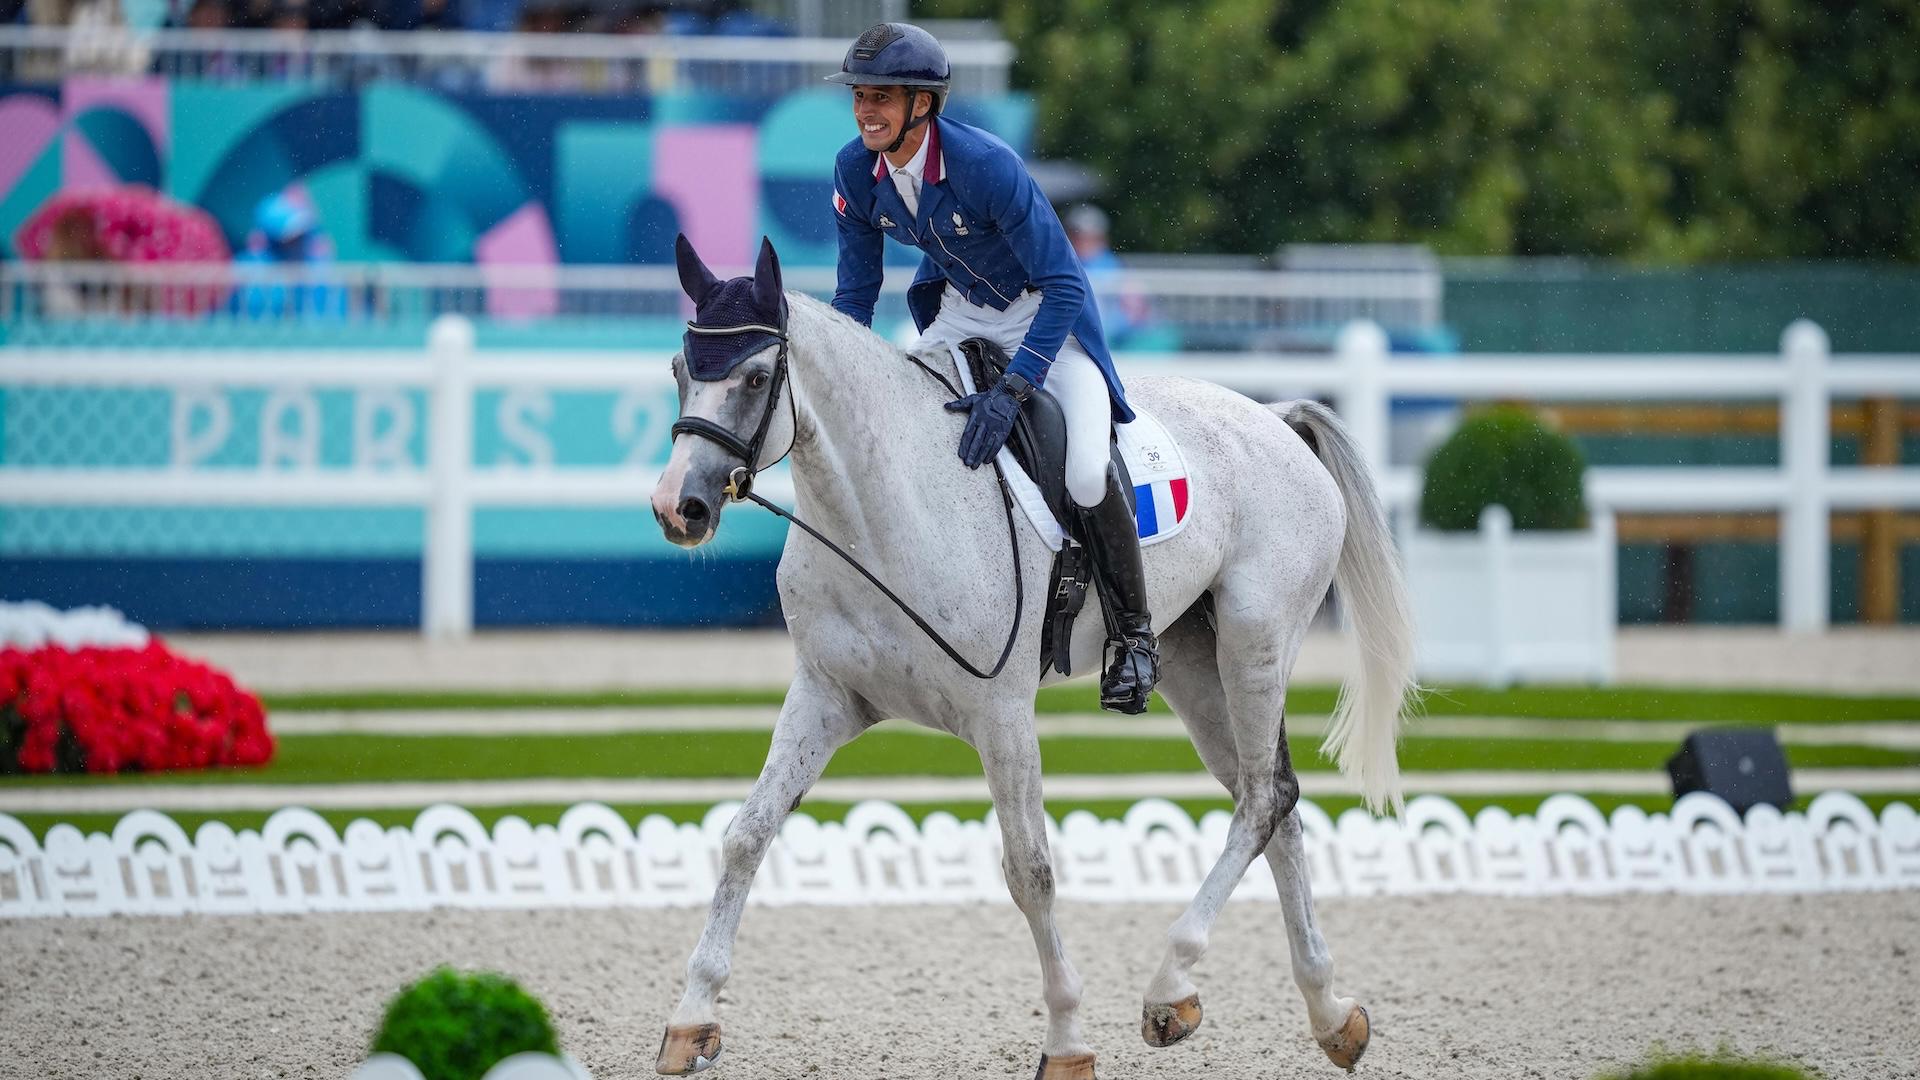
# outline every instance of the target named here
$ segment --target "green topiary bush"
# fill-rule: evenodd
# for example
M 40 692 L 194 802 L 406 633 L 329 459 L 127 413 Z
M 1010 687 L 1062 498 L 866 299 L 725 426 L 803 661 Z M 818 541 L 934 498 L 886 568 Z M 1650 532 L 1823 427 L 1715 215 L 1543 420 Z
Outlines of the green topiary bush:
M 1625 1073 L 1611 1072 L 1597 1076 L 1594 1080 L 1814 1080 L 1814 1075 L 1790 1065 L 1742 1059 L 1723 1052 L 1710 1058 L 1696 1055 L 1657 1059 Z
M 462 973 L 443 966 L 400 992 L 390 1004 L 372 1050 L 407 1057 L 428 1080 L 479 1080 L 494 1064 L 518 1052 L 536 1051 L 558 1056 L 558 1043 L 545 1009 L 539 1001 L 506 976 L 490 972 Z
M 1477 528 L 1481 511 L 1489 505 L 1502 504 L 1511 513 L 1516 530 L 1576 529 L 1585 525 L 1584 461 L 1577 447 L 1564 435 L 1547 427 L 1533 411 L 1509 404 L 1476 411 L 1434 452 L 1426 467 L 1420 511 L 1421 522 L 1430 528 L 1445 531 L 1471 531 Z

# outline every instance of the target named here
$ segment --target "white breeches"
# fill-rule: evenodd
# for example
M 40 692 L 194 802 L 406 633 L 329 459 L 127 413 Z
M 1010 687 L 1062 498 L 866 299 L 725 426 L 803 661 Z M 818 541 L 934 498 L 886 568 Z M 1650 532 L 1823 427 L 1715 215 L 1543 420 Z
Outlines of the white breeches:
M 1070 498 L 1081 507 L 1093 507 L 1105 499 L 1112 429 L 1112 403 L 1104 376 L 1075 338 L 1068 337 L 1045 375 L 1044 388 L 1056 398 L 1064 413 L 1067 431 L 1066 484 Z M 1014 358 L 1041 303 L 1041 293 L 1033 290 L 1022 295 L 1005 312 L 971 303 L 950 284 L 943 294 L 940 312 L 921 337 L 922 345 L 942 344 L 955 345 L 969 337 L 982 337 L 994 342 Z

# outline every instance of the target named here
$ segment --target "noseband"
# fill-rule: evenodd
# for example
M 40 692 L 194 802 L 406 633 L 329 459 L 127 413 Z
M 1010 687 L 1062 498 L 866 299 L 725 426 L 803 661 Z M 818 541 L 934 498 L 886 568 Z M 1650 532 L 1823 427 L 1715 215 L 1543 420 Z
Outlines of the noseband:
M 689 322 L 686 327 L 691 334 L 723 335 L 762 333 L 773 335 L 779 343 L 767 404 L 751 438 L 744 441 L 731 431 L 707 419 L 696 417 L 682 417 L 671 426 L 671 435 L 676 438 L 684 433 L 702 437 L 716 443 L 745 463 L 731 470 L 724 492 L 734 502 L 747 500 L 753 480 L 762 469 L 758 462 L 788 370 L 788 353 L 789 339 L 784 325 L 777 327 L 760 324 L 746 324 L 729 327 L 705 327 Z M 789 449 L 767 467 L 777 464 L 793 450 L 791 443 Z

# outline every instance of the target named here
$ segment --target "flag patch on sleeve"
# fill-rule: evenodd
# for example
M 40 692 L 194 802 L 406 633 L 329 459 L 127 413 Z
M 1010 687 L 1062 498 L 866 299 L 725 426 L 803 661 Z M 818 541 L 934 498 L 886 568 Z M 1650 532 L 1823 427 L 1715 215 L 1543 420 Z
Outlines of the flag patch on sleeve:
M 833 193 L 833 205 L 836 213 L 843 217 L 846 215 L 847 202 L 837 189 Z

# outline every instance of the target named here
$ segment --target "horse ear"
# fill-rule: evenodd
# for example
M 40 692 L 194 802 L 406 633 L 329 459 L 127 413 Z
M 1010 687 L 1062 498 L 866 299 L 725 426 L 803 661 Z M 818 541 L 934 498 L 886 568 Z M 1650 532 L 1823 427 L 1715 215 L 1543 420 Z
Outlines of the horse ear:
M 687 237 L 682 233 L 677 235 L 675 244 L 676 260 L 679 277 L 684 290 L 698 308 L 720 283 L 699 257 Z
M 754 297 L 763 311 L 773 312 L 783 311 L 782 277 L 777 255 L 769 239 L 763 236 L 763 241 L 756 265 L 754 280 Z

